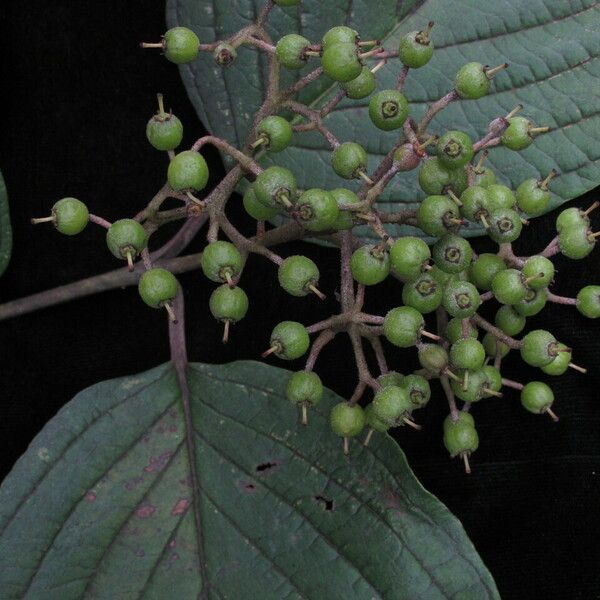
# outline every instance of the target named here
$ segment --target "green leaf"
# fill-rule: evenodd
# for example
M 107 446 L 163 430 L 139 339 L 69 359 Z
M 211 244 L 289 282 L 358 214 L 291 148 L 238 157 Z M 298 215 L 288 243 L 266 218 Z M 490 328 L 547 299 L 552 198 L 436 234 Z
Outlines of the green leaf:
M 0 171 L 0 276 L 4 273 L 10 261 L 12 250 L 12 232 L 7 191 L 4 179 Z
M 188 378 L 191 394 L 189 423 L 185 418 L 175 371 L 167 364 L 140 375 L 100 383 L 80 393 L 40 432 L 0 489 L 0 588 L 3 599 L 67 600 L 84 598 L 127 599 L 255 598 L 279 600 L 283 598 L 343 599 L 498 599 L 497 588 L 456 518 L 418 483 L 393 439 L 377 433 L 367 449 L 354 440 L 349 460 L 343 456 L 340 442 L 328 430 L 328 410 L 340 398 L 328 391 L 322 404 L 310 413 L 309 427 L 298 426 L 296 411 L 284 397 L 287 371 L 253 362 L 239 362 L 224 366 L 190 365 Z M 188 447 L 196 467 L 190 470 Z
M 489 164 L 499 172 L 503 181 L 514 186 L 527 177 L 545 175 L 554 167 L 563 174 L 552 186 L 556 194 L 550 209 L 600 184 L 600 4 L 595 0 L 560 2 L 553 0 L 499 0 L 491 3 L 478 0 L 379 0 L 375 11 L 373 0 L 304 0 L 299 9 L 274 9 L 269 22 L 274 40 L 289 32 L 298 31 L 316 43 L 332 25 L 346 23 L 360 31 L 363 39 L 382 38 L 387 49 L 395 50 L 403 33 L 423 27 L 430 19 L 435 21 L 433 36 L 436 50 L 430 64 L 409 74 L 406 89 L 412 116 L 419 117 L 428 104 L 452 89 L 455 70 L 470 60 L 492 65 L 510 62 L 510 69 L 495 78 L 491 95 L 480 100 L 455 102 L 435 119 L 430 130 L 436 134 L 447 129 L 463 129 L 475 138 L 483 137 L 491 119 L 505 114 L 521 102 L 526 106 L 523 113 L 539 124 L 552 126 L 552 132 L 538 138 L 533 146 L 519 154 L 501 148 L 492 150 Z M 237 61 L 229 69 L 218 69 L 209 55 L 181 68 L 184 83 L 202 121 L 214 134 L 243 144 L 254 111 L 260 105 L 265 81 L 264 58 L 250 48 L 239 52 Z M 167 19 L 170 26 L 177 24 L 192 27 L 206 43 L 227 36 L 253 21 L 264 0 L 167 0 Z M 334 187 L 345 183 L 329 168 L 330 152 L 320 136 L 312 134 L 297 135 L 293 146 L 271 160 L 294 170 L 302 187 Z M 332 131 L 343 141 L 352 140 L 362 143 L 368 150 L 372 169 L 395 141 L 395 134 L 379 132 L 370 124 L 364 100 L 343 102 L 328 120 Z M 424 197 L 416 182 L 416 173 L 398 175 L 382 199 L 382 210 L 398 210 L 398 203 L 414 204 Z M 393 87 L 400 66 L 393 59 L 379 74 L 380 88 Z M 322 105 L 336 88 L 310 87 L 302 101 Z M 371 236 L 365 228 L 357 230 L 365 237 Z

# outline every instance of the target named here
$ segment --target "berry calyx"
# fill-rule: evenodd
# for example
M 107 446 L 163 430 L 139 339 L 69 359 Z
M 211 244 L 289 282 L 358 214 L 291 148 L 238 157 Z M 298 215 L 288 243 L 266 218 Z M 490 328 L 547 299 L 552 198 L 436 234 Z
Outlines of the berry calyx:
M 326 75 L 335 81 L 342 83 L 350 81 L 358 77 L 361 73 L 363 66 L 359 57 L 359 51 L 356 43 L 346 43 L 342 42 L 329 45 L 323 50 L 321 58 L 321 64 Z
M 389 254 L 383 245 L 366 245 L 357 249 L 352 255 L 350 262 L 350 268 L 354 279 L 359 283 L 366 286 L 375 285 L 383 281 L 389 275 L 390 269 L 390 263 Z
M 432 249 L 432 257 L 435 265 L 443 271 L 452 274 L 461 272 L 469 266 L 471 262 L 473 253 L 471 246 L 466 239 L 454 234 L 447 234 L 438 240 Z
M 167 174 L 168 182 L 171 188 L 176 191 L 200 191 L 208 184 L 209 173 L 208 165 L 202 155 L 192 150 L 188 150 L 179 153 L 170 161 Z
M 292 200 L 295 196 L 297 188 L 296 179 L 291 171 L 283 167 L 273 166 L 266 169 L 257 176 L 254 185 L 254 190 L 258 201 L 268 208 L 280 210 L 284 208 L 291 208 L 292 204 Z
M 308 349 L 310 342 L 308 333 L 302 324 L 294 321 L 283 321 L 275 326 L 271 334 L 269 349 L 262 354 L 263 358 L 273 353 L 279 358 L 285 360 L 294 360 L 305 354 Z
M 440 305 L 442 301 L 443 287 L 432 275 L 425 273 L 416 279 L 405 284 L 402 291 L 402 300 L 405 305 L 410 306 L 423 314 L 427 314 L 436 310 Z
M 581 314 L 592 319 L 600 318 L 600 286 L 596 285 L 590 285 L 581 289 L 577 295 L 577 302 L 576 307 Z
M 206 246 L 201 256 L 200 262 L 204 275 L 212 281 L 220 283 L 226 282 L 231 288 L 234 285 L 233 280 L 241 271 L 243 264 L 242 256 L 234 244 L 226 241 L 219 240 L 211 243 Z
M 311 371 L 298 371 L 293 374 L 288 382 L 286 390 L 286 395 L 289 401 L 301 407 L 302 415 L 302 424 L 306 426 L 308 422 L 307 407 L 315 405 L 319 403 L 323 394 L 323 386 L 320 377 L 315 373 Z
M 491 239 L 500 244 L 513 242 L 520 236 L 523 225 L 520 215 L 515 210 L 508 208 L 499 208 L 489 213 L 487 220 L 488 224 L 487 233 Z
M 313 188 L 306 191 L 298 198 L 295 212 L 299 221 L 305 229 L 310 231 L 319 232 L 332 229 L 339 215 L 339 210 L 337 202 L 333 195 L 330 192 L 320 189 Z
M 150 144 L 158 150 L 165 151 L 173 150 L 179 146 L 183 137 L 183 126 L 180 120 L 176 116 L 171 113 L 166 113 L 164 109 L 164 103 L 162 94 L 157 94 L 159 110 L 148 122 L 146 128 L 146 136 Z
M 408 103 L 404 95 L 400 92 L 396 90 L 383 90 L 372 97 L 369 106 L 369 115 L 371 120 L 376 127 L 384 131 L 391 131 L 402 127 L 408 115 Z
M 408 393 L 410 400 L 413 405 L 414 409 L 423 408 L 429 401 L 431 397 L 431 389 L 428 381 L 420 375 L 410 374 L 403 378 L 400 386 L 405 389 Z
M 269 116 L 262 120 L 257 127 L 257 133 L 258 137 L 252 146 L 254 148 L 261 146 L 270 151 L 276 153 L 280 152 L 287 148 L 292 141 L 293 133 L 290 123 L 284 118 L 277 116 Z
M 558 421 L 558 416 L 550 409 L 554 401 L 554 395 L 550 387 L 542 382 L 534 381 L 525 385 L 521 391 L 521 405 L 527 410 L 535 414 L 540 414 L 547 413 L 554 421 Z
M 219 66 L 226 67 L 230 66 L 234 62 L 237 57 L 237 51 L 234 46 L 225 42 L 221 42 L 215 49 L 213 53 L 214 60 Z
M 320 299 L 325 299 L 325 295 L 317 288 L 319 281 L 320 274 L 317 265 L 310 259 L 304 256 L 298 255 L 287 257 L 280 265 L 278 271 L 278 279 L 282 288 L 292 296 L 302 297 L 314 292 Z
M 147 247 L 148 241 L 148 234 L 142 225 L 138 222 L 132 219 L 122 219 L 113 223 L 107 231 L 106 238 L 107 245 L 112 254 L 118 259 L 127 260 L 130 270 L 133 270 L 133 260 L 141 251 Z
M 368 163 L 368 157 L 366 152 L 363 147 L 356 143 L 352 142 L 345 142 L 336 148 L 332 154 L 331 164 L 336 174 L 345 179 L 351 179 L 362 178 L 371 183 L 370 179 L 366 176 L 366 172 Z
M 465 133 L 460 131 L 448 131 L 440 138 L 437 144 L 437 155 L 441 163 L 447 167 L 453 169 L 461 167 L 470 162 L 474 154 L 473 146 L 471 138 Z
M 276 44 L 275 55 L 281 65 L 291 70 L 297 70 L 305 66 L 308 57 L 305 52 L 310 45 L 310 41 L 304 37 L 297 34 L 288 34 L 280 39 Z
M 421 31 L 414 31 L 410 32 L 401 38 L 399 46 L 399 58 L 404 65 L 411 68 L 420 68 L 429 62 L 433 54 L 434 46 L 430 39 L 430 35 L 433 24 L 433 20 Z
M 140 278 L 138 285 L 138 291 L 140 296 L 144 303 L 153 308 L 157 309 L 165 307 L 172 322 L 176 322 L 175 315 L 170 304 L 177 294 L 179 289 L 179 285 L 177 279 L 171 272 L 161 268 L 153 268 L 144 272 Z
M 464 318 L 473 316 L 481 304 L 481 297 L 475 286 L 469 282 L 457 280 L 448 282 L 443 292 L 442 303 L 447 312 L 453 317 Z
M 351 404 L 347 402 L 342 402 L 335 405 L 330 414 L 330 426 L 334 434 L 343 438 L 343 444 L 344 454 L 349 454 L 349 438 L 359 435 L 365 426 L 366 420 L 365 414 L 362 408 L 357 404 Z
M 51 216 L 31 219 L 32 224 L 39 224 L 47 222 L 51 222 L 58 231 L 66 235 L 72 236 L 77 234 L 84 230 L 89 221 L 89 212 L 87 206 L 78 199 L 67 197 L 56 202 L 51 209 Z
M 230 325 L 244 318 L 248 310 L 249 304 L 248 298 L 245 292 L 238 286 L 231 288 L 228 284 L 223 284 L 215 289 L 212 293 L 209 300 L 209 305 L 210 311 L 214 318 L 224 323 L 223 344 L 228 341 Z
M 407 281 L 415 279 L 420 275 L 431 256 L 431 252 L 428 245 L 421 239 L 415 237 L 408 236 L 402 237 L 395 241 L 390 251 L 390 260 L 392 268 L 402 281 Z

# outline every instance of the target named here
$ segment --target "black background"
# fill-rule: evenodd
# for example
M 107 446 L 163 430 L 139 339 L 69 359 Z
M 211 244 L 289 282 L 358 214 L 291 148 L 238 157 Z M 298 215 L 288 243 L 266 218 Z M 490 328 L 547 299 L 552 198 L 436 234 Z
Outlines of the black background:
M 102 229 L 92 226 L 76 239 L 58 235 L 49 227 L 31 227 L 29 217 L 45 215 L 56 200 L 70 194 L 85 200 L 93 212 L 111 220 L 135 214 L 163 183 L 166 169 L 165 157 L 151 148 L 144 138 L 145 123 L 155 109 L 155 93 L 161 90 L 186 126 L 184 147 L 204 133 L 182 87 L 176 67 L 153 52 L 138 50 L 138 42 L 157 40 L 164 29 L 163 2 L 108 0 L 100 2 L 56 0 L 52 2 L 4 3 L 0 9 L 3 46 L 0 163 L 10 194 L 15 241 L 13 262 L 0 282 L 0 301 L 6 301 L 118 267 L 105 249 Z M 401 430 L 397 437 L 420 481 L 458 516 L 495 578 L 504 599 L 600 598 L 598 505 L 600 498 L 600 322 L 586 320 L 571 307 L 551 306 L 530 321 L 533 328 L 543 326 L 575 349 L 574 359 L 591 370 L 586 377 L 573 372 L 552 381 L 560 423 L 522 411 L 517 394 L 508 391 L 503 399 L 489 400 L 474 409 L 482 443 L 472 459 L 474 474 L 466 477 L 457 461 L 449 461 L 441 442 L 441 422 L 447 410 L 439 389 L 429 407 L 418 415 L 424 431 Z M 135 289 L 113 291 L 0 324 L 0 399 L 0 470 L 3 477 L 37 432 L 74 393 L 101 380 L 142 371 L 168 360 L 165 317 L 140 303 Z M 252 304 L 247 318 L 235 327 L 230 344 L 220 344 L 220 328 L 210 317 L 207 304 L 212 287 L 196 272 L 181 277 L 186 293 L 190 358 L 195 361 L 218 362 L 257 358 L 274 324 L 287 316 L 310 324 L 336 311 L 332 293 L 337 283 L 336 251 L 300 244 L 282 246 L 281 254 L 304 253 L 318 260 L 329 301 L 290 298 L 279 289 L 273 267 L 253 257 L 242 279 Z M 348 341 L 340 336 L 324 352 L 318 370 L 326 384 L 344 396 L 350 394 L 356 380 Z M 600 283 L 597 248 L 586 261 L 574 263 L 558 257 L 555 293 L 573 295 L 586 283 Z M 552 238 L 555 213 L 536 220 L 517 245 L 517 252 L 530 255 Z M 391 281 L 368 293 L 368 309 L 381 315 L 398 299 L 399 285 Z M 521 366 L 517 355 L 506 360 L 506 374 L 517 380 L 548 379 L 541 373 Z M 232 201 L 232 220 L 249 234 L 253 224 Z M 414 363 L 414 354 L 388 350 L 392 367 Z M 223 172 L 217 154 L 206 150 L 214 182 Z M 478 252 L 493 247 L 480 239 L 473 244 Z M 586 207 L 594 197 L 593 193 L 576 201 Z M 197 239 L 191 249 L 200 250 L 203 239 Z

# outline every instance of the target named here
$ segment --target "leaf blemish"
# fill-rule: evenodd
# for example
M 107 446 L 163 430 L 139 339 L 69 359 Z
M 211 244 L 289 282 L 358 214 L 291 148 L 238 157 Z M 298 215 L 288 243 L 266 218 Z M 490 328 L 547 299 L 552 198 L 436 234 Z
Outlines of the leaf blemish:
M 172 452 L 166 452 L 157 457 L 150 457 L 148 465 L 144 467 L 144 472 L 158 472 L 162 470 L 168 463 L 172 455 Z
M 92 491 L 88 491 L 84 497 L 84 500 L 88 502 L 93 502 L 95 501 L 97 497 L 96 493 Z
M 186 498 L 178 500 L 173 507 L 170 514 L 176 516 L 184 514 L 187 510 L 190 504 L 190 500 Z
M 321 495 L 317 495 L 313 497 L 317 502 L 321 503 L 325 511 L 333 511 L 334 509 L 334 501 L 325 497 Z
M 150 504 L 146 504 L 137 508 L 135 513 L 139 518 L 144 519 L 149 518 L 153 515 L 156 510 L 154 506 Z
M 258 465 L 257 464 L 256 471 L 259 472 L 263 473 L 261 472 L 269 471 L 279 466 L 279 462 L 269 461 L 268 462 L 262 463 Z

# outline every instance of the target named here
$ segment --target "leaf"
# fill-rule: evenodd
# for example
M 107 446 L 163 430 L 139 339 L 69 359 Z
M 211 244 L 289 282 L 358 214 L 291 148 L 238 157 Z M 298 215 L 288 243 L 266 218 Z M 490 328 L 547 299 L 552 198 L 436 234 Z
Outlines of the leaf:
M 3 599 L 69 600 L 82 598 L 131 599 L 199 598 L 202 570 L 206 571 L 206 598 L 259 599 L 305 598 L 322 599 L 475 599 L 498 598 L 497 588 L 455 517 L 417 482 L 398 446 L 386 435 L 375 435 L 369 448 L 353 441 L 350 460 L 343 457 L 339 441 L 328 432 L 328 409 L 341 398 L 328 391 L 322 404 L 310 413 L 310 427 L 298 426 L 296 412 L 284 397 L 287 371 L 253 362 L 239 362 L 223 366 L 191 365 L 189 371 L 192 448 L 198 477 L 190 468 L 185 434 L 186 424 L 175 373 L 168 364 L 139 375 L 100 383 L 80 393 L 41 431 L 0 488 L 0 587 Z M 196 524 L 195 505 L 199 510 L 199 529 Z
M 491 65 L 510 62 L 510 69 L 496 77 L 491 94 L 481 100 L 456 102 L 435 119 L 430 130 L 435 133 L 461 128 L 477 139 L 486 132 L 489 121 L 508 112 L 519 103 L 526 105 L 523 113 L 537 123 L 553 127 L 552 132 L 538 138 L 530 148 L 520 153 L 494 148 L 489 162 L 504 182 L 514 186 L 527 177 L 545 175 L 554 167 L 563 174 L 552 186 L 556 194 L 550 209 L 597 186 L 600 181 L 600 6 L 596 0 L 560 2 L 553 0 L 499 0 L 491 3 L 478 0 L 379 0 L 374 11 L 372 0 L 303 0 L 299 9 L 274 9 L 269 21 L 273 40 L 297 30 L 316 43 L 330 26 L 346 23 L 360 31 L 363 39 L 382 38 L 387 49 L 395 50 L 403 33 L 423 27 L 430 19 L 436 21 L 433 36 L 436 50 L 430 64 L 409 74 L 406 89 L 412 116 L 419 117 L 427 105 L 452 89 L 455 71 L 469 60 Z M 240 50 L 236 63 L 222 71 L 208 55 L 180 69 L 184 83 L 202 121 L 214 134 L 242 144 L 262 96 L 265 81 L 264 58 L 253 50 Z M 253 21 L 264 0 L 167 0 L 167 21 L 170 26 L 177 24 L 192 27 L 206 43 L 227 36 Z M 293 169 L 301 187 L 333 187 L 346 184 L 329 168 L 330 152 L 320 136 L 311 133 L 296 136 L 294 146 L 270 160 Z M 379 132 L 370 123 L 364 101 L 342 103 L 328 119 L 328 126 L 342 141 L 353 140 L 362 143 L 369 152 L 372 169 L 395 141 L 395 134 Z M 414 173 L 398 176 L 382 198 L 381 209 L 388 211 L 398 210 L 398 202 L 413 204 L 423 199 Z M 336 88 L 311 87 L 301 99 L 321 106 Z M 379 74 L 380 88 L 393 87 L 400 65 L 392 60 Z M 364 238 L 374 234 L 364 228 L 358 230 Z
M 4 179 L 0 171 L 0 276 L 4 273 L 10 261 L 12 250 L 12 232 L 7 191 Z

